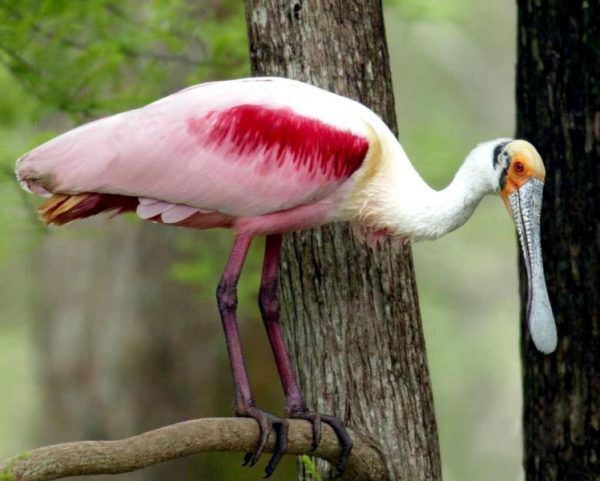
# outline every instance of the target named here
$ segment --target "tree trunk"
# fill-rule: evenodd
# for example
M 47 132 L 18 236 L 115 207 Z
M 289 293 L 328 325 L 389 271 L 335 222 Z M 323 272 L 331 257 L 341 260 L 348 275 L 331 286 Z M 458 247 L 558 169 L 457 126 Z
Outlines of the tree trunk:
M 310 408 L 336 415 L 379 444 L 392 480 L 441 480 L 440 457 L 432 397 L 410 248 L 386 242 L 372 249 L 356 241 L 348 225 L 335 225 L 286 236 L 280 281 L 282 316 L 287 340 Z M 246 8 L 253 74 L 281 76 L 301 80 L 361 101 L 380 115 L 395 132 L 396 126 L 390 70 L 380 0 L 319 0 L 290 2 L 286 0 L 246 0 Z
M 547 357 L 536 353 L 523 327 L 525 462 L 527 481 L 600 480 L 600 195 L 600 3 L 596 1 L 535 2 L 519 0 L 517 100 L 518 114 L 517 135 L 533 142 L 545 159 L 547 172 L 542 219 L 542 240 L 548 289 L 558 325 L 559 340 L 557 352 Z M 521 267 L 521 305 L 526 306 L 527 284 Z

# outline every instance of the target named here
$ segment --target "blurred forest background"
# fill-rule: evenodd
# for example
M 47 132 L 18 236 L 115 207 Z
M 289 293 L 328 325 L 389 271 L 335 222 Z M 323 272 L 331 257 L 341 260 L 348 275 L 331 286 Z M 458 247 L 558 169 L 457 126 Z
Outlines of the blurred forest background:
M 249 72 L 243 2 L 232 0 L 155 0 L 141 5 L 133 0 L 72 2 L 57 0 L 1 0 L 0 5 L 0 394 L 0 459 L 41 444 L 88 438 L 119 437 L 193 417 L 231 415 L 232 388 L 214 293 L 233 236 L 227 232 L 188 232 L 139 222 L 131 218 L 89 220 L 60 229 L 45 229 L 36 220 L 35 207 L 40 200 L 20 191 L 12 172 L 16 158 L 40 142 L 89 119 L 138 106 L 199 81 L 246 76 Z M 413 246 L 441 443 L 445 481 L 521 479 L 521 410 L 516 243 L 512 224 L 500 200 L 489 198 L 463 228 L 438 241 Z M 386 3 L 386 27 L 391 58 L 401 142 L 418 170 L 437 189 L 447 184 L 470 149 L 481 140 L 514 135 L 515 4 L 511 1 L 437 0 L 391 0 Z M 280 413 L 283 399 L 256 304 L 261 246 L 256 245 L 242 279 L 240 317 L 251 377 L 260 406 Z M 159 479 L 185 465 L 183 479 L 258 479 L 260 468 L 240 470 L 241 455 L 215 454 L 170 464 L 127 479 Z M 294 461 L 288 461 L 273 478 L 293 480 Z

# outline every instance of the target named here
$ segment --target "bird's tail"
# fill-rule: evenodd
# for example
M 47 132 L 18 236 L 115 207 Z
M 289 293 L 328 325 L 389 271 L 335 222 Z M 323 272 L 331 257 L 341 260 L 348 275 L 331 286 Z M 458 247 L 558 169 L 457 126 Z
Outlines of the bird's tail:
M 38 213 L 40 218 L 45 224 L 62 225 L 75 220 L 84 218 L 108 211 L 113 211 L 115 215 L 131 211 L 135 211 L 138 203 L 137 197 L 132 197 L 120 195 L 92 193 L 83 193 L 74 195 L 62 194 L 54 194 L 39 206 Z

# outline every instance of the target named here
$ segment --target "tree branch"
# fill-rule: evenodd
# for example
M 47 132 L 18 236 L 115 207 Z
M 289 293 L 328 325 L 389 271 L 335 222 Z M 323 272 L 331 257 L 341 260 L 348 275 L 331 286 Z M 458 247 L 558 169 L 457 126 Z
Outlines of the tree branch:
M 112 441 L 81 441 L 39 448 L 19 455 L 0 463 L 0 481 L 48 481 L 75 475 L 114 474 L 132 471 L 170 460 L 204 452 L 227 451 L 249 452 L 255 444 L 259 434 L 256 422 L 250 419 L 234 418 L 204 418 L 171 425 L 122 440 Z M 382 459 L 377 449 L 350 431 L 354 447 L 342 480 L 389 481 Z M 339 445 L 335 435 L 329 426 L 323 425 L 323 436 L 320 446 L 314 453 L 310 453 L 311 439 L 311 428 L 308 422 L 296 420 L 289 420 L 288 453 L 293 455 L 311 454 L 335 464 L 339 453 Z M 272 452 L 274 436 L 270 436 L 265 452 Z

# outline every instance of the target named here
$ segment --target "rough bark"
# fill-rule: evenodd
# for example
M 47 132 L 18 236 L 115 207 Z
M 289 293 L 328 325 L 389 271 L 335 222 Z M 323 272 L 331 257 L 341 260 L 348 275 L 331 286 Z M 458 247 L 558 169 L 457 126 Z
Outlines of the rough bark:
M 385 457 L 391 480 L 441 479 L 439 447 L 410 247 L 385 242 L 373 250 L 354 239 L 349 225 L 336 225 L 286 236 L 280 279 L 282 315 L 287 340 L 310 408 L 339 416 L 355 430 L 376 441 Z M 281 76 L 302 80 L 361 101 L 380 115 L 395 132 L 396 126 L 390 70 L 380 0 L 313 0 L 309 1 L 267 0 L 246 0 L 246 8 L 253 74 Z
M 542 218 L 542 240 L 547 284 L 558 327 L 559 341 L 557 352 L 546 357 L 536 353 L 523 327 L 525 465 L 527 481 L 600 480 L 600 168 L 600 9 L 598 1 L 576 1 L 536 2 L 520 0 L 519 8 L 517 97 L 518 117 L 517 135 L 531 140 L 538 148 L 545 159 L 547 172 Z M 521 267 L 521 299 L 525 307 L 527 284 Z

